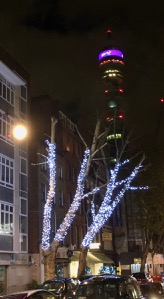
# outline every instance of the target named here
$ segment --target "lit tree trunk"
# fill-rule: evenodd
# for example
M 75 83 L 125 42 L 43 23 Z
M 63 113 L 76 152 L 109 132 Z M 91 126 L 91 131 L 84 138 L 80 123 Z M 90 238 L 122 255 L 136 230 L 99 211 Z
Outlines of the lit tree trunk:
M 117 177 L 121 166 L 122 166 L 129 162 L 130 161 L 126 160 L 122 163 L 117 163 L 115 166 L 114 170 L 112 170 L 110 182 L 108 183 L 106 192 L 102 203 L 97 214 L 94 218 L 92 223 L 89 228 L 82 242 L 82 249 L 80 255 L 79 260 L 78 279 L 84 272 L 86 264 L 86 260 L 88 249 L 92 241 L 95 236 L 100 230 L 109 218 L 112 215 L 113 211 L 124 195 L 126 191 L 132 188 L 133 188 L 133 190 L 140 188 L 147 189 L 147 187 L 130 187 L 131 183 L 142 167 L 142 162 L 144 158 L 143 156 L 140 163 L 133 169 L 133 170 L 129 175 L 128 177 L 123 180 L 119 181 L 117 181 Z M 119 186 L 119 190 L 118 193 L 113 200 L 113 197 L 114 191 L 118 188 Z
M 84 156 L 83 163 L 82 163 L 80 172 L 78 178 L 77 187 L 73 201 L 67 213 L 55 235 L 54 242 L 53 240 L 52 246 L 53 250 L 56 250 L 56 245 L 54 248 L 54 244 L 59 244 L 59 242 L 63 242 L 69 228 L 72 223 L 77 211 L 80 207 L 82 198 L 84 198 L 84 187 L 86 178 L 88 175 L 91 163 L 94 153 L 95 153 L 97 144 L 98 136 L 100 132 L 100 125 L 101 123 L 99 119 L 96 124 L 93 140 L 91 150 L 86 149 Z M 86 263 L 86 259 L 87 251 L 84 249 L 82 252 L 82 257 L 81 261 L 83 261 L 83 264 Z M 77 128 L 76 128 L 79 135 L 80 135 Z M 81 135 L 80 138 L 82 139 Z M 93 191 L 96 192 L 98 191 Z M 85 265 L 84 268 L 85 270 Z
M 55 275 L 55 263 L 52 250 L 50 249 L 51 250 L 43 251 L 43 255 L 44 259 L 43 261 L 44 265 L 44 280 L 53 279 L 54 279 Z
M 53 241 L 52 245 L 51 243 L 51 248 L 48 250 L 43 251 L 44 263 L 44 279 L 46 280 L 50 279 L 54 279 L 55 277 L 55 270 L 56 266 L 55 262 L 57 251 L 60 245 L 60 243 L 56 241 Z
M 79 278 L 84 274 L 85 274 L 86 261 L 88 250 L 88 248 L 86 248 L 82 246 L 82 247 L 79 257 L 79 264 L 77 278 Z
M 51 222 L 52 212 L 53 200 L 54 202 L 56 187 L 56 155 L 55 134 L 55 126 L 58 120 L 52 117 L 51 120 L 51 142 L 50 144 L 47 140 L 48 148 L 48 156 L 47 161 L 49 168 L 50 175 L 49 182 L 49 191 L 48 191 L 46 203 L 44 209 L 43 223 L 42 242 L 42 252 L 44 260 L 44 278 L 45 280 L 49 279 L 53 279 L 55 276 L 55 261 L 56 253 L 57 249 L 54 250 L 50 243 Z

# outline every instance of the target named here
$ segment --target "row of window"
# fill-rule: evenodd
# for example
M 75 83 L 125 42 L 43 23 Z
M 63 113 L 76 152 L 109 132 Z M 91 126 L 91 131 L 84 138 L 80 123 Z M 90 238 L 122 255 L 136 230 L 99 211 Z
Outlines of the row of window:
M 12 206 L 4 203 L 0 203 L 0 235 L 13 235 L 13 206 Z
M 82 159 L 82 151 L 81 146 L 75 144 L 74 141 L 67 137 L 66 140 L 66 152 L 70 152 L 75 156 L 76 156 L 80 159 Z
M 10 116 L 3 113 L 4 112 L 0 110 L 0 138 L 4 140 L 6 142 L 13 144 L 14 141 L 12 132 L 14 124 L 14 119 Z
M 5 156 L 1 154 L 0 157 L 0 185 L 7 186 L 5 187 L 13 188 L 13 180 L 14 164 L 14 160 L 12 159 L 10 159 Z
M 0 97 L 1 97 L 6 101 L 13 106 L 14 106 L 15 102 L 15 91 L 16 89 L 14 85 L 8 81 L 0 74 Z M 22 85 L 21 84 L 20 91 L 20 111 L 25 114 L 26 114 L 27 111 L 25 102 L 27 101 L 27 91 L 26 86 Z
M 8 236 L 13 237 L 14 233 L 14 210 L 13 205 L 8 204 L 3 202 L 0 202 L 0 236 Z M 20 251 L 24 252 L 27 251 L 27 226 L 28 228 L 27 221 L 27 215 L 25 215 L 27 212 L 27 202 L 26 200 L 22 198 L 21 201 L 21 214 L 19 217 L 19 221 L 20 247 Z M 10 247 L 5 249 L 11 251 L 14 249 Z
M 13 189 L 14 185 L 13 174 L 14 176 L 14 160 L 2 154 L 0 154 L 0 185 L 8 187 Z M 20 169 L 19 186 L 20 191 L 24 191 L 27 192 L 27 160 L 21 157 Z
M 0 234 L 8 234 L 12 235 L 13 233 L 13 214 L 14 216 L 13 209 L 13 205 L 7 204 L 9 203 L 0 202 Z M 20 216 L 20 221 L 19 225 L 20 229 L 20 233 L 27 233 L 27 215 L 25 214 L 27 211 L 27 207 L 25 211 L 21 206 L 21 212 L 22 214 Z M 26 207 L 27 205 L 27 200 L 26 202 Z
M 9 103 L 13 106 L 14 106 L 15 98 L 15 89 L 14 85 L 13 85 L 9 82 L 1 75 L 0 76 L 0 96 Z
M 4 141 L 13 145 L 14 143 L 13 129 L 15 124 L 15 117 L 10 116 L 12 115 L 6 115 L 1 109 L 0 112 L 0 139 L 2 139 Z

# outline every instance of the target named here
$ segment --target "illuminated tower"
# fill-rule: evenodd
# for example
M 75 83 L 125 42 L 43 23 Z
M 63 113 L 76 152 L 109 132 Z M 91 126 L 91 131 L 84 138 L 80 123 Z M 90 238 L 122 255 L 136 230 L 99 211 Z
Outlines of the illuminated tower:
M 106 47 L 99 53 L 99 64 L 102 81 L 103 81 L 105 97 L 106 97 L 105 110 L 105 118 L 106 122 L 109 126 L 109 134 L 107 139 L 110 144 L 111 150 L 113 155 L 117 156 L 116 152 L 116 148 L 120 142 L 118 140 L 122 140 L 123 122 L 124 118 L 123 107 L 122 108 L 123 100 L 123 90 L 122 86 L 123 78 L 123 70 L 124 66 L 123 53 L 117 47 L 115 42 L 112 38 L 112 32 L 109 30 L 107 30 L 107 35 L 108 43 Z M 114 150 L 112 142 L 116 145 Z M 117 140 L 117 146 L 115 141 Z M 115 155 L 114 153 L 115 150 Z

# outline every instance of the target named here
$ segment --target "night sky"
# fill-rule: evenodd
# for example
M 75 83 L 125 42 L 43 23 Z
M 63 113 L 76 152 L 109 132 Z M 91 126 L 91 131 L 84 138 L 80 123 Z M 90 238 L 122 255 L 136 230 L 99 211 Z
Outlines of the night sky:
M 119 47 L 124 53 L 125 64 L 124 87 L 124 95 L 126 118 L 128 125 L 133 128 L 140 141 L 147 140 L 150 145 L 154 141 L 158 127 L 164 126 L 159 116 L 160 98 L 164 97 L 164 7 L 163 0 L 137 1 L 85 0 L 81 1 L 75 0 L 29 0 L 25 1 L 19 0 L 1 0 L 0 7 L 0 44 L 20 62 L 29 72 L 31 76 L 31 96 L 36 96 L 46 94 L 50 95 L 53 99 L 60 101 L 63 111 L 81 124 L 85 124 L 95 117 L 97 112 L 101 110 L 104 102 L 103 87 L 99 73 L 98 54 L 107 43 L 105 31 L 110 28 Z

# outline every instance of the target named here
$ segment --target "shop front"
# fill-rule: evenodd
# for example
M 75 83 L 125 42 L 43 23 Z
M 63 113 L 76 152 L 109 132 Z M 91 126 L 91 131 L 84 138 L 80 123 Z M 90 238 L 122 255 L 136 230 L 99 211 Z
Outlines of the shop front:
M 27 287 L 31 281 L 30 271 L 31 263 L 31 258 L 29 254 L 15 254 L 17 253 L 12 254 L 4 253 L 0 253 L 0 294 L 11 293 L 17 291 L 21 291 L 27 288 Z
M 114 264 L 113 260 L 103 253 L 99 252 L 90 251 L 87 253 L 87 257 L 86 264 L 87 268 L 90 269 L 90 273 L 93 274 L 99 274 L 102 267 L 107 266 L 113 266 Z M 80 251 L 75 251 L 74 250 L 73 255 L 70 260 L 70 276 L 72 277 L 76 277 L 77 275 L 78 270 L 79 260 Z

